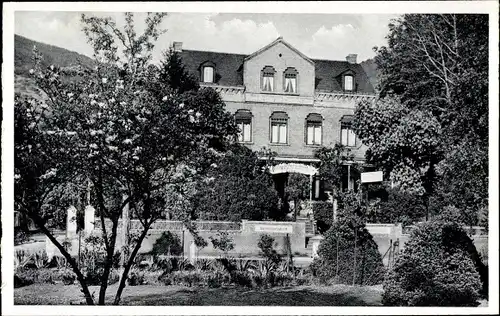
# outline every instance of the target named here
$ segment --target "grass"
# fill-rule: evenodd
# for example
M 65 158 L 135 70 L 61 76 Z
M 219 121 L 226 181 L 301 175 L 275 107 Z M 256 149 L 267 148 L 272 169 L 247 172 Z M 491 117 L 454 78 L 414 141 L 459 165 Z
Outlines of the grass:
M 200 287 L 162 286 L 144 285 L 125 288 L 122 298 L 122 305 L 181 306 L 377 306 L 381 305 L 381 299 L 382 291 L 381 286 L 369 287 L 357 287 L 341 285 L 331 286 L 303 286 L 254 290 L 236 287 L 212 288 Z M 14 301 L 16 305 L 63 305 L 78 304 L 83 301 L 83 297 L 77 285 L 66 286 L 62 285 L 40 285 L 36 284 L 14 290 Z M 114 285 L 108 288 L 107 302 L 111 302 L 118 286 Z M 92 286 L 91 291 L 98 295 L 98 287 Z

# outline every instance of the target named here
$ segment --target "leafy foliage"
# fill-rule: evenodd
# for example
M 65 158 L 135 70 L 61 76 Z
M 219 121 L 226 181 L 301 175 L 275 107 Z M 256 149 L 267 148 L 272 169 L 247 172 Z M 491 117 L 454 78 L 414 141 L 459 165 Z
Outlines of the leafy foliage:
M 373 103 L 361 102 L 356 111 L 355 127 L 358 135 L 369 148 L 367 155 L 368 161 L 383 169 L 402 190 L 421 195 L 428 214 L 430 210 L 429 203 L 438 194 L 449 204 L 458 207 L 472 225 L 478 222 L 478 214 L 486 212 L 488 202 L 488 20 L 487 15 L 423 14 L 416 15 L 406 14 L 389 25 L 388 45 L 377 49 L 376 63 L 379 73 L 380 99 Z
M 235 245 L 232 238 L 231 238 L 227 232 L 223 231 L 219 231 L 218 233 L 217 231 L 217 237 L 213 238 L 215 237 L 210 236 L 209 238 L 212 244 L 214 249 L 219 249 L 226 254 L 230 251 L 233 250 Z
M 125 27 L 121 31 L 112 19 L 82 15 L 83 30 L 94 51 L 95 68 L 77 67 L 66 69 L 52 65 L 46 68 L 39 53 L 35 51 L 35 66 L 29 71 L 38 86 L 48 97 L 46 101 L 18 101 L 16 118 L 16 206 L 35 220 L 44 233 L 53 237 L 47 228 L 45 216 L 40 211 L 48 195 L 53 193 L 55 187 L 79 176 L 92 183 L 92 193 L 103 231 L 102 240 L 105 251 L 104 266 L 100 278 L 99 304 L 104 304 L 108 280 L 114 260 L 118 221 L 124 207 L 128 204 L 134 217 L 139 219 L 142 229 L 129 248 L 124 248 L 124 271 L 113 304 L 118 304 L 129 272 L 143 240 L 154 222 L 165 215 L 165 205 L 172 205 L 171 211 L 188 225 L 191 215 L 189 211 L 189 198 L 193 193 L 193 184 L 204 176 L 211 164 L 219 158 L 236 136 L 237 129 L 232 115 L 225 111 L 225 106 L 220 97 L 214 90 L 188 86 L 183 89 L 169 86 L 171 82 L 188 83 L 182 78 L 170 78 L 165 83 L 157 67 L 150 64 L 154 43 L 163 32 L 158 28 L 165 14 L 147 14 L 145 31 L 140 35 L 135 32 L 133 14 L 125 13 Z M 53 241 L 70 263 L 78 278 L 88 304 L 94 304 L 83 274 L 63 246 L 54 239 Z M 104 223 L 106 217 L 112 222 L 109 230 Z M 207 243 L 196 236 L 197 244 Z M 188 76 L 182 72 L 176 72 L 178 76 Z M 175 60 L 170 58 L 163 66 Z
M 384 281 L 384 288 L 383 301 L 384 305 L 407 306 L 477 306 L 477 302 L 481 288 L 481 278 L 469 253 L 472 242 L 458 225 L 451 222 L 433 221 L 424 223 L 414 230 L 392 269 L 387 275 Z
M 234 221 L 239 221 L 243 219 L 253 220 L 278 219 L 283 216 L 278 211 L 278 196 L 272 179 L 266 168 L 258 158 L 257 153 L 239 144 L 234 144 L 225 155 L 213 165 L 211 170 L 206 178 L 198 183 L 198 191 L 192 200 L 194 210 L 197 217 L 203 219 Z
M 321 243 L 318 250 L 318 258 L 315 258 L 311 265 L 311 269 L 318 278 L 324 282 L 328 282 L 332 281 L 336 283 L 351 284 L 378 284 L 382 278 L 384 272 L 384 268 L 379 250 L 372 236 L 365 227 L 364 211 L 364 207 L 359 196 L 353 193 L 346 193 L 341 195 L 339 200 L 338 219 L 325 234 L 324 239 Z
M 285 188 L 285 194 L 288 199 L 294 201 L 294 218 L 296 217 L 301 201 L 308 199 L 310 189 L 310 185 L 308 177 L 302 174 L 294 173 L 289 174 L 287 184 Z
M 150 253 L 155 256 L 168 254 L 175 255 L 179 255 L 183 252 L 181 243 L 180 238 L 177 234 L 168 231 L 166 232 L 162 232 L 161 236 L 156 240 Z
M 331 226 L 333 221 L 333 204 L 330 202 L 322 201 L 318 201 L 313 204 L 313 214 L 316 221 L 318 231 L 321 235 L 327 232 Z
M 277 253 L 277 252 L 274 248 L 275 244 L 274 243 L 274 238 L 269 235 L 265 234 L 263 234 L 262 236 L 261 234 L 258 244 L 258 246 L 261 251 L 262 255 L 266 258 L 266 262 L 269 264 L 278 264 L 281 260 L 281 255 Z

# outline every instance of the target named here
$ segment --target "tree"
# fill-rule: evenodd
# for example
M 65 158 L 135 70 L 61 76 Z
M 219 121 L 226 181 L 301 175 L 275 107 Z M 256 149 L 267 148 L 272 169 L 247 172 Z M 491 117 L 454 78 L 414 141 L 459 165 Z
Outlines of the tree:
M 380 94 L 381 99 L 373 104 L 366 102 L 359 105 L 356 116 L 355 125 L 359 136 L 370 148 L 367 156 L 371 162 L 381 166 L 406 188 L 416 187 L 422 196 L 429 212 L 429 202 L 437 187 L 450 198 L 449 202 L 466 213 L 480 213 L 487 209 L 488 195 L 488 21 L 487 15 L 405 15 L 389 25 L 388 43 L 387 47 L 375 48 L 377 55 L 375 59 L 379 72 Z
M 213 165 L 208 177 L 199 182 L 196 193 L 192 200 L 193 208 L 198 218 L 232 221 L 239 221 L 243 219 L 252 220 L 279 219 L 283 216 L 278 212 L 278 196 L 265 162 L 259 159 L 258 154 L 245 146 L 235 143 L 223 158 Z
M 465 231 L 455 223 L 439 220 L 423 223 L 413 230 L 409 239 L 401 253 L 397 259 L 393 268 L 386 276 L 384 283 L 384 290 L 383 301 L 384 305 L 399 306 L 477 306 L 482 280 L 487 281 L 484 268 L 477 253 L 473 254 L 470 250 L 475 249 Z
M 318 258 L 315 258 L 311 265 L 312 272 L 323 281 L 327 281 L 334 280 L 336 283 L 368 285 L 378 284 L 385 272 L 381 255 L 375 242 L 372 236 L 366 228 L 366 207 L 359 194 L 352 192 L 347 192 L 339 195 L 339 211 L 338 218 L 325 234 L 325 238 L 320 245 L 318 252 Z
M 47 148 L 55 148 L 46 155 L 61 171 L 85 176 L 92 182 L 96 208 L 101 224 L 106 253 L 105 265 L 101 280 L 98 304 L 104 304 L 108 280 L 115 256 L 118 222 L 124 208 L 128 203 L 134 216 L 142 226 L 139 235 L 133 238 L 113 304 L 119 304 L 128 274 L 144 239 L 154 222 L 164 216 L 167 203 L 174 201 L 177 217 L 183 220 L 188 228 L 195 233 L 195 227 L 190 224 L 189 200 L 192 184 L 202 177 L 212 162 L 224 152 L 227 146 L 236 136 L 237 129 L 231 114 L 225 111 L 224 104 L 217 93 L 211 89 L 193 89 L 180 94 L 161 79 L 156 67 L 149 65 L 154 44 L 162 32 L 157 28 L 166 14 L 147 14 L 145 32 L 138 37 L 134 30 L 133 14 L 125 13 L 126 24 L 122 32 L 111 18 L 101 18 L 82 16 L 83 29 L 90 43 L 94 48 L 94 57 L 98 65 L 93 69 L 81 68 L 77 70 L 80 80 L 65 82 L 61 79 L 64 75 L 58 67 L 52 66 L 45 70 L 37 64 L 32 72 L 39 86 L 50 97 L 46 105 L 50 110 L 50 118 L 44 123 L 42 133 Z M 39 206 L 34 204 L 22 210 L 37 219 L 37 223 L 69 261 L 73 261 L 70 255 L 50 233 L 39 218 Z M 85 281 L 78 268 L 74 267 L 88 304 L 94 304 Z M 29 152 L 16 161 L 20 170 L 24 170 L 30 161 Z M 51 190 L 40 180 L 33 185 L 36 189 Z M 23 181 L 30 172 L 20 172 L 19 179 Z M 20 152 L 26 152 L 25 148 L 19 144 Z M 118 53 L 119 45 L 124 49 Z M 21 183 L 22 188 L 30 187 Z
M 285 189 L 285 194 L 288 198 L 294 202 L 294 220 L 296 220 L 297 214 L 299 207 L 300 202 L 308 198 L 310 190 L 310 182 L 308 178 L 304 175 L 295 173 L 291 173 L 288 178 L 287 185 Z

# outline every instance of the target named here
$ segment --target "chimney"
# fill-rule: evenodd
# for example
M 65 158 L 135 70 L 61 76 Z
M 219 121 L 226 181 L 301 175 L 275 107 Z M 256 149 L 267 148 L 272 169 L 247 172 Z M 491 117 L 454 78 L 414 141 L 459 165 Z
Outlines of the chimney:
M 356 64 L 357 62 L 357 54 L 349 54 L 346 58 L 347 62 L 351 64 Z
M 173 48 L 175 52 L 182 52 L 182 42 L 173 42 Z

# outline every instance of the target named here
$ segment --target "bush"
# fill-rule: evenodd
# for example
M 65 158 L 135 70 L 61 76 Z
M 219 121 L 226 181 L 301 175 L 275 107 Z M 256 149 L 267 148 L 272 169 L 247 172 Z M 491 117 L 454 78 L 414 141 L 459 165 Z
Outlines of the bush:
M 129 285 L 131 286 L 144 285 L 145 283 L 145 279 L 144 272 L 137 269 L 132 269 L 132 271 L 130 271 L 127 280 Z
M 180 239 L 178 235 L 169 231 L 166 232 L 163 232 L 161 236 L 156 240 L 153 246 L 151 253 L 153 256 L 164 255 L 170 254 L 175 256 L 180 255 L 184 252 L 182 248 Z
M 217 237 L 215 238 L 212 236 L 209 237 L 214 249 L 218 249 L 222 251 L 226 256 L 228 252 L 234 249 L 234 244 L 233 240 L 226 231 L 218 231 L 217 233 Z
M 470 247 L 474 245 L 463 229 L 455 223 L 443 221 L 434 221 L 422 224 L 412 231 L 410 238 L 397 259 L 393 268 L 387 275 L 384 281 L 383 305 L 392 306 L 477 306 L 477 302 L 481 288 L 481 282 L 479 274 L 470 253 Z
M 348 222 L 342 221 L 337 221 L 327 232 L 318 250 L 318 258 L 314 259 L 310 266 L 311 272 L 323 282 L 332 282 L 344 284 L 352 284 L 354 279 L 354 284 L 367 285 L 372 285 L 381 283 L 385 270 L 379 250 L 371 235 L 365 227 L 357 227 L 356 246 L 356 267 L 354 270 L 354 255 L 355 233 L 354 229 Z
M 313 214 L 317 224 L 317 228 L 320 234 L 324 234 L 331 227 L 333 219 L 333 204 L 329 202 L 324 201 L 320 201 L 313 204 Z
M 269 235 L 265 234 L 261 235 L 258 244 L 259 249 L 261 250 L 261 254 L 269 261 L 274 263 L 277 264 L 281 261 L 281 255 L 277 253 L 277 252 L 274 248 L 275 244 L 274 243 L 274 238 Z

